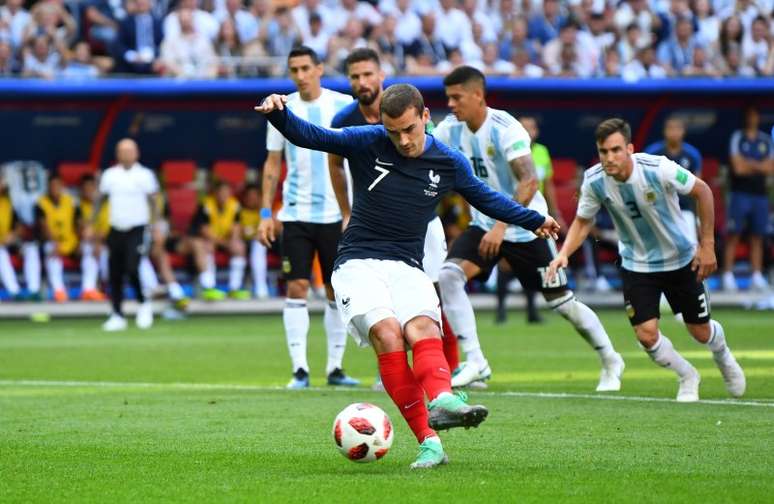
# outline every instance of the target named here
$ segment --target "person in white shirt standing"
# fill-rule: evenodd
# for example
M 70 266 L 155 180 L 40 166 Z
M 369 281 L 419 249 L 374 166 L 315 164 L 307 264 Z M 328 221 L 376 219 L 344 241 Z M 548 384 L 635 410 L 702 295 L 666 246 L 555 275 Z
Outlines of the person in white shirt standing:
M 287 164 L 287 174 L 283 187 L 283 206 L 276 217 L 282 222 L 282 270 L 287 283 L 287 297 L 283 313 L 284 326 L 293 368 L 293 376 L 287 388 L 301 389 L 309 387 L 309 369 L 306 350 L 310 321 L 307 303 L 313 260 L 316 254 L 319 259 L 328 302 L 325 308 L 324 322 L 328 343 L 327 381 L 329 385 L 352 386 L 360 383 L 342 371 L 342 362 L 346 344 L 346 329 L 336 306 L 331 280 L 338 242 L 342 232 L 342 217 L 329 175 L 327 154 L 298 147 L 287 141 L 274 126 L 268 125 L 266 145 L 268 153 L 263 172 L 263 197 L 258 234 L 262 243 L 269 248 L 277 236 L 272 210 L 283 153 Z M 305 45 L 292 49 L 287 59 L 289 74 L 299 91 L 288 96 L 287 107 L 300 117 L 320 126 L 329 127 L 335 114 L 352 101 L 352 97 L 320 87 L 323 67 L 317 54 Z
M 153 321 L 152 305 L 145 297 L 140 283 L 138 270 L 141 257 L 147 253 L 149 248 L 149 239 L 148 227 L 151 222 L 156 220 L 156 207 L 153 203 L 153 199 L 159 188 L 155 175 L 151 170 L 139 164 L 139 150 L 137 144 L 129 138 L 119 141 L 116 147 L 116 157 L 118 164 L 105 170 L 100 178 L 99 193 L 108 199 L 110 204 L 109 220 L 110 229 L 107 241 L 109 252 L 109 261 L 112 314 L 102 327 L 106 331 L 118 331 L 126 329 L 127 323 L 122 311 L 124 277 L 128 277 L 139 303 L 136 319 L 137 328 L 146 329 L 151 328 Z M 93 215 L 99 215 L 99 202 Z

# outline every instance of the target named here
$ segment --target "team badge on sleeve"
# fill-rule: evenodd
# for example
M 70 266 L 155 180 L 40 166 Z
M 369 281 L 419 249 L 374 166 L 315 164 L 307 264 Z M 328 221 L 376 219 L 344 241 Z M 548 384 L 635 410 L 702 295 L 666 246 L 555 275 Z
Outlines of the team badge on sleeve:
M 681 185 L 685 185 L 687 183 L 688 179 L 688 173 L 685 169 L 681 168 L 679 168 L 676 173 L 676 179 Z

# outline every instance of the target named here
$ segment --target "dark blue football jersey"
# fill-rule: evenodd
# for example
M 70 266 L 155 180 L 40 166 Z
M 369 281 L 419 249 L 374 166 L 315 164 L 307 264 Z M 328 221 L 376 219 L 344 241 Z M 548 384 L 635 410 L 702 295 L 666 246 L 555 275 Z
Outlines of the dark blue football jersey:
M 357 126 L 370 124 L 361 112 L 358 101 L 354 100 L 338 111 L 332 120 L 331 124 L 331 128 L 341 128 L 351 126 Z
M 351 259 L 371 259 L 398 260 L 421 269 L 427 224 L 434 216 L 436 207 L 443 194 L 454 190 L 479 210 L 499 220 L 536 231 L 546 218 L 539 213 L 526 208 L 509 198 L 493 190 L 474 176 L 469 163 L 464 156 L 428 135 L 424 153 L 416 158 L 409 158 L 400 154 L 389 139 L 383 125 L 358 126 L 335 130 L 320 127 L 302 120 L 286 109 L 267 114 L 267 119 L 292 143 L 300 147 L 332 153 L 348 159 L 353 182 L 353 203 L 351 219 L 340 241 L 335 267 Z
M 650 145 L 644 149 L 645 153 L 657 155 L 662 155 L 675 162 L 698 177 L 701 177 L 702 165 L 702 157 L 699 151 L 693 145 L 683 142 L 681 151 L 675 154 L 668 151 L 665 141 L 663 140 Z M 679 203 L 681 209 L 689 210 L 695 213 L 695 200 L 690 196 L 679 194 Z

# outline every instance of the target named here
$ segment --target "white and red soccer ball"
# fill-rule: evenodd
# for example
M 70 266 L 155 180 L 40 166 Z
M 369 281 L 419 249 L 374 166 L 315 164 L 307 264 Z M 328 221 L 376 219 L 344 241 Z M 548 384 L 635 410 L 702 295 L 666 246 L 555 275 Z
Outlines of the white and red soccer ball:
M 387 414 L 381 408 L 369 403 L 355 403 L 348 406 L 337 415 L 333 425 L 332 434 L 337 447 L 344 457 L 356 462 L 369 462 L 380 459 L 386 455 L 392 445 L 394 433 L 392 424 Z

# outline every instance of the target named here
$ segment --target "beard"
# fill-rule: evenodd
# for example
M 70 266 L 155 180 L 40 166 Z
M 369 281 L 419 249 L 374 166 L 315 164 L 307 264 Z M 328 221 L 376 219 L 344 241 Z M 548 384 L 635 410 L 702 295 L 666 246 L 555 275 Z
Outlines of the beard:
M 368 106 L 374 103 L 374 102 L 378 96 L 378 91 L 368 89 L 361 91 L 358 95 L 358 102 L 364 106 Z

